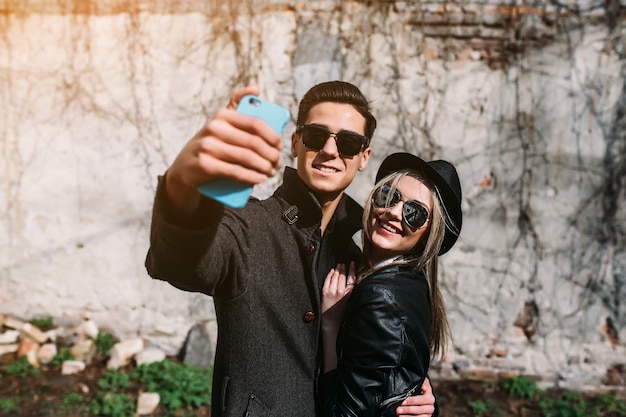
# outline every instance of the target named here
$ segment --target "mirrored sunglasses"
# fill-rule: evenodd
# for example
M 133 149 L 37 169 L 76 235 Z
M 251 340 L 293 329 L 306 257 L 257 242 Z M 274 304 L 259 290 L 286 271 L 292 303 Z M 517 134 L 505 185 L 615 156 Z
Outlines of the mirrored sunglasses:
M 373 205 L 377 208 L 388 208 L 393 207 L 403 201 L 402 213 L 403 220 L 412 231 L 415 231 L 423 226 L 428 220 L 429 214 L 428 209 L 418 202 L 413 200 L 402 201 L 402 194 L 396 189 L 392 194 L 390 185 L 382 185 L 374 194 L 372 200 Z
M 349 131 L 331 132 L 326 127 L 317 125 L 301 125 L 295 132 L 301 134 L 303 144 L 308 148 L 314 150 L 321 150 L 325 145 L 329 137 L 334 136 L 339 154 L 343 156 L 354 156 L 358 154 L 363 147 L 367 147 L 369 142 L 369 138 L 365 136 Z

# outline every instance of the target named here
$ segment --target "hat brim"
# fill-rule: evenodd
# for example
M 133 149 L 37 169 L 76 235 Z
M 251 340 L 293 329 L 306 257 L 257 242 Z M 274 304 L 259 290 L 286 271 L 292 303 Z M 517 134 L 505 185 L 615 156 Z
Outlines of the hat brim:
M 461 193 L 460 183 L 457 172 L 453 165 L 446 161 L 439 160 L 427 162 L 420 158 L 410 153 L 394 153 L 385 158 L 381 164 L 376 176 L 376 183 L 389 174 L 406 169 L 412 169 L 423 173 L 436 187 L 442 199 L 443 206 L 457 230 L 456 233 L 447 226 L 443 243 L 439 253 L 440 256 L 449 251 L 456 242 L 462 226 Z

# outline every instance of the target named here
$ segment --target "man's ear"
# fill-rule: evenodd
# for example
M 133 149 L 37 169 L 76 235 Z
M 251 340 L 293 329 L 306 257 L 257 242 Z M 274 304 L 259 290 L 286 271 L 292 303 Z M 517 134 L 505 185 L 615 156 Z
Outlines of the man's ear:
M 361 161 L 360 165 L 358 169 L 359 171 L 363 171 L 367 165 L 368 162 L 371 155 L 371 148 L 369 147 L 364 150 L 362 155 L 361 157 Z
M 291 155 L 294 159 L 295 158 L 298 156 L 297 153 L 297 143 L 298 137 L 296 133 L 294 132 L 291 137 Z

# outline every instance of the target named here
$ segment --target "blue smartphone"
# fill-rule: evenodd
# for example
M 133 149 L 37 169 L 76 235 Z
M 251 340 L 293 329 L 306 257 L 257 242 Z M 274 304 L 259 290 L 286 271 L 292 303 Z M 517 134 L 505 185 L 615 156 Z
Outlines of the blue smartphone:
M 241 208 L 245 206 L 252 192 L 253 188 L 250 184 L 243 183 L 228 179 L 217 179 L 203 184 L 198 187 L 200 193 L 225 205 L 235 208 Z M 240 101 L 236 110 L 243 114 L 259 118 L 263 120 L 280 135 L 282 136 L 283 131 L 290 118 L 290 114 L 288 110 L 280 106 L 262 99 L 253 95 L 246 95 Z

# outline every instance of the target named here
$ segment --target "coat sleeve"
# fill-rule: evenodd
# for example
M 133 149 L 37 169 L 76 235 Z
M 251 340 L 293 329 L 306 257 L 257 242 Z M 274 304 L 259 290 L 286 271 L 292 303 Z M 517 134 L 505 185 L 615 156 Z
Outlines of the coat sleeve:
M 165 194 L 163 177 L 160 177 L 154 202 L 150 235 L 150 247 L 146 257 L 145 264 L 148 274 L 153 278 L 166 281 L 178 288 L 188 291 L 202 292 L 212 296 L 226 287 L 234 294 L 241 290 L 241 283 L 228 281 L 239 275 L 234 272 L 245 264 L 239 258 L 244 251 L 232 249 L 245 247 L 246 243 L 242 237 L 249 235 L 244 232 L 245 222 L 230 220 L 231 227 L 224 226 L 229 216 L 222 205 L 203 198 L 198 212 L 190 219 L 176 219 L 168 205 Z
M 420 394 L 421 385 L 427 373 L 429 361 L 429 339 L 430 317 L 426 279 L 418 280 L 412 279 L 410 283 L 399 286 L 391 276 L 388 281 L 393 283 L 368 283 L 367 279 L 355 288 L 347 306 L 337 345 L 339 362 L 336 370 L 326 373 L 322 379 L 322 402 L 324 417 L 367 416 L 394 416 L 396 407 L 406 396 Z

